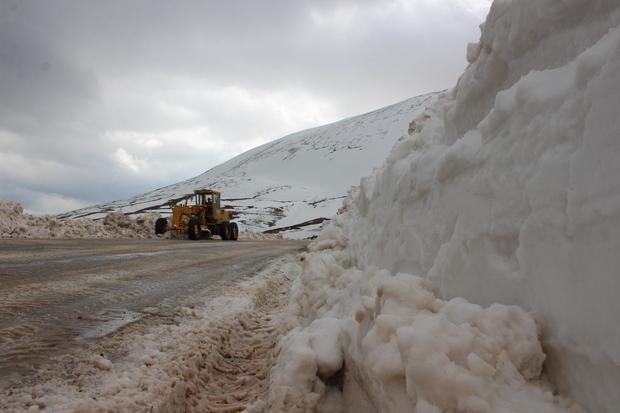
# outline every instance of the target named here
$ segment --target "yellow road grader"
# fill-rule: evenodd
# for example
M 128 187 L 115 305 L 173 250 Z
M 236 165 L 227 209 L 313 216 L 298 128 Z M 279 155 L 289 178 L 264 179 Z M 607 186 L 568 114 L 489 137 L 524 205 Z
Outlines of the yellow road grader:
M 238 225 L 230 220 L 235 217 L 233 212 L 223 209 L 220 205 L 221 193 L 210 189 L 198 189 L 193 192 L 173 201 L 171 205 L 172 213 L 171 219 L 159 218 L 155 224 L 155 233 L 159 235 L 169 231 L 175 231 L 181 233 L 186 232 L 189 239 L 196 240 L 203 238 L 209 238 L 213 235 L 219 235 L 222 240 L 238 240 Z

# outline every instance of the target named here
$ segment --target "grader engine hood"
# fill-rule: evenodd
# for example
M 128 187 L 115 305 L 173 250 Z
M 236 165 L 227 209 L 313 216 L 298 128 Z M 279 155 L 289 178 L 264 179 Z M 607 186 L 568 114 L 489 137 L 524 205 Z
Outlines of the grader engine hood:
M 192 216 L 200 213 L 194 206 L 189 206 L 177 205 L 172 208 L 172 213 L 171 224 L 172 228 L 186 228 Z

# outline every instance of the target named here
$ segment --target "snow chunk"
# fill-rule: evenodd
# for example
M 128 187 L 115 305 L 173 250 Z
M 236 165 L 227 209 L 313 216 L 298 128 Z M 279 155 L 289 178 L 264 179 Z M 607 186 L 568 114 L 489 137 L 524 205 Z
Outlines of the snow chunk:
M 156 214 L 149 214 L 139 215 L 133 218 L 120 213 L 110 213 L 101 220 L 80 219 L 70 220 L 63 220 L 48 216 L 36 216 L 25 214 L 21 205 L 13 202 L 0 201 L 0 238 L 68 238 L 73 239 L 80 238 L 94 238 L 98 239 L 115 238 L 155 238 L 154 229 L 155 220 L 160 216 Z
M 310 345 L 315 354 L 318 374 L 323 377 L 330 377 L 342 368 L 343 360 L 342 350 L 339 343 L 339 339 L 341 327 L 339 319 L 331 318 L 316 319 L 306 330 L 310 335 L 309 340 Z
M 367 404 L 382 412 L 419 411 L 446 411 L 485 412 L 516 411 L 524 406 L 530 411 L 564 412 L 578 408 L 541 390 L 538 383 L 545 357 L 539 339 L 539 329 L 533 318 L 519 307 L 494 304 L 485 308 L 458 298 L 446 301 L 439 296 L 439 291 L 428 280 L 405 273 L 393 275 L 386 271 L 361 271 L 353 267 L 341 250 L 329 250 L 313 248 L 313 252 L 304 254 L 299 277 L 293 285 L 290 307 L 303 327 L 292 330 L 280 344 L 280 354 L 272 375 L 268 410 L 277 412 L 297 409 L 317 411 L 333 402 L 343 411 L 352 403 L 353 394 L 363 394 Z M 342 375 L 342 388 L 330 378 Z M 339 230 L 331 228 L 330 234 L 339 234 Z
M 107 371 L 111 371 L 112 369 L 112 362 L 104 357 L 99 355 L 94 358 L 92 362 L 95 367 L 100 370 Z

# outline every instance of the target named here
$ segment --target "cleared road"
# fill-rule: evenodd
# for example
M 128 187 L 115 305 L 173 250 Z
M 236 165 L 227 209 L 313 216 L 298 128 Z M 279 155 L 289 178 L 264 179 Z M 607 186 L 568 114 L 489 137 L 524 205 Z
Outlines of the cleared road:
M 146 318 L 163 317 L 167 308 L 204 303 L 205 294 L 214 283 L 226 282 L 256 274 L 275 258 L 304 249 L 306 244 L 302 241 L 242 241 L 232 242 L 214 241 L 142 240 L 0 240 L 0 376 L 25 372 L 36 367 L 39 361 L 49 360 L 50 355 L 62 353 L 78 345 L 82 342 L 104 336 L 129 323 Z

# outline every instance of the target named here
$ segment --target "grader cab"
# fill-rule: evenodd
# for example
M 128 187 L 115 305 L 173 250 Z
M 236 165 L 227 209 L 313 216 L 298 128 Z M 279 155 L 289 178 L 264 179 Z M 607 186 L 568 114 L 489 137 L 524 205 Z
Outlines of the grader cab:
M 220 192 L 209 189 L 199 189 L 172 202 L 171 206 L 172 210 L 172 215 L 169 219 L 165 218 L 159 218 L 155 224 L 155 234 L 162 234 L 168 231 L 174 231 L 182 233 L 187 232 L 188 238 L 192 240 L 197 240 L 203 238 L 209 238 L 213 235 L 219 235 L 222 240 L 238 240 L 238 225 L 230 220 L 235 216 L 233 212 L 223 209 L 220 204 L 221 198 Z

